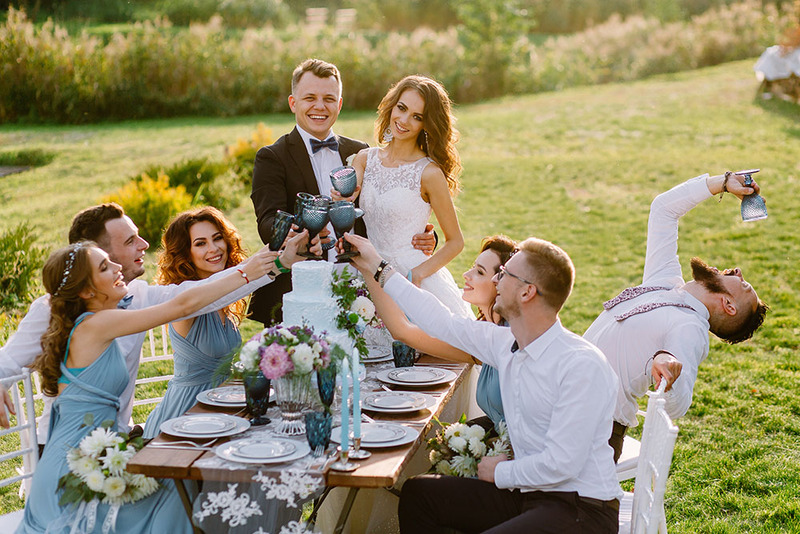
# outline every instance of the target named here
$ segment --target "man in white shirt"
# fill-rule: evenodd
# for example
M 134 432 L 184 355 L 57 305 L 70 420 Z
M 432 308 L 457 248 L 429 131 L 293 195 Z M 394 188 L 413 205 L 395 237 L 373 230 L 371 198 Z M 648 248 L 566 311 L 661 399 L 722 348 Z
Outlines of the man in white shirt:
M 263 243 L 268 243 L 272 235 L 272 226 L 277 210 L 293 213 L 298 192 L 330 196 L 332 187 L 329 173 L 334 169 L 345 164 L 349 158 L 369 145 L 360 141 L 335 134 L 333 128 L 343 104 L 341 75 L 336 65 L 317 59 L 307 59 L 295 68 L 292 76 L 291 93 L 288 98 L 289 105 L 296 118 L 296 127 L 271 145 L 263 147 L 257 153 L 254 166 L 251 197 L 257 219 L 258 231 Z M 278 275 L 274 283 L 254 293 L 250 306 L 251 318 L 267 324 L 274 319 L 280 321 L 282 315 L 279 306 L 285 293 L 291 290 L 291 275 Z M 412 240 L 413 245 L 427 254 L 432 253 L 435 243 L 432 224 L 423 233 L 417 234 Z M 360 235 L 366 235 L 366 230 L 362 219 L 356 219 L 354 231 Z M 332 249 L 327 252 L 329 261 L 335 258 L 336 251 Z M 324 235 L 333 230 L 330 223 Z
M 138 235 L 138 229 L 118 204 L 110 203 L 88 208 L 80 212 L 74 217 L 69 234 L 70 243 L 86 240 L 94 241 L 109 254 L 110 260 L 122 264 L 122 274 L 128 286 L 129 294 L 126 299 L 130 308 L 139 309 L 162 303 L 193 286 L 227 274 L 227 269 L 205 280 L 185 282 L 179 285 L 149 285 L 144 281 L 135 279 L 144 274 L 144 255 L 150 244 Z M 0 379 L 21 373 L 22 367 L 30 367 L 41 351 L 41 338 L 48 327 L 50 318 L 49 295 L 36 299 L 14 333 L 0 350 Z M 120 398 L 121 407 L 118 413 L 118 427 L 126 432 L 131 418 L 135 381 L 138 371 L 141 349 L 146 332 L 120 337 L 117 341 L 126 361 L 131 380 Z M 268 275 L 247 284 L 194 314 L 197 316 L 221 309 L 242 298 L 271 280 Z M 43 416 L 39 419 L 37 431 L 39 443 L 45 444 L 49 429 L 50 408 L 54 399 L 45 396 Z M 13 410 L 7 391 L 0 384 L 0 397 L 9 409 Z M 5 411 L 0 402 L 0 426 L 9 426 Z
M 509 328 L 453 316 L 437 299 L 393 271 L 366 239 L 348 234 L 347 239 L 362 253 L 352 261 L 367 279 L 380 283 L 414 323 L 430 334 L 497 368 L 508 430 L 515 457 L 497 456 L 483 458 L 478 467 L 478 479 L 429 474 L 407 480 L 403 488 L 399 508 L 400 529 L 405 533 L 449 532 L 449 528 L 471 532 L 560 532 L 617 533 L 620 490 L 608 441 L 618 380 L 602 353 L 587 341 L 563 328 L 557 315 L 572 290 L 575 269 L 568 255 L 553 243 L 529 237 L 494 278 L 497 290 L 495 309 L 507 320 Z
M 760 190 L 754 181 L 752 187 L 743 186 L 744 177 L 731 172 L 711 177 L 707 174 L 689 180 L 656 197 L 652 204 L 648 226 L 647 247 L 642 286 L 627 289 L 618 296 L 604 304 L 605 309 L 583 336 L 603 351 L 619 378 L 619 383 L 612 435 L 609 442 L 615 450 L 615 461 L 619 458 L 626 429 L 637 425 L 638 398 L 663 378 L 667 380 L 666 410 L 673 419 L 683 416 L 691 406 L 693 389 L 700 363 L 706 358 L 709 348 L 709 331 L 727 343 L 736 343 L 749 339 L 763 321 L 767 308 L 737 268 L 721 271 L 707 265 L 698 258 L 692 258 L 693 280 L 684 283 L 677 251 L 679 218 L 700 203 L 716 194 L 728 191 L 740 198 Z

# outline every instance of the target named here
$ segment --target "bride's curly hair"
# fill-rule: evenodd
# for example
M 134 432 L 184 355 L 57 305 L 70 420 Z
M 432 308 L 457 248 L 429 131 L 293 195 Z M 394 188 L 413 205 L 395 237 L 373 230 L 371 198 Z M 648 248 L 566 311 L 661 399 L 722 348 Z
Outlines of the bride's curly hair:
M 455 126 L 456 120 L 451 111 L 452 104 L 447 92 L 441 84 L 430 78 L 418 75 L 412 75 L 404 78 L 395 84 L 383 98 L 378 107 L 378 118 L 375 123 L 375 134 L 378 141 L 382 141 L 384 131 L 389 127 L 392 111 L 405 91 L 411 89 L 418 91 L 425 103 L 423 118 L 423 129 L 417 137 L 417 143 L 421 150 L 441 168 L 445 176 L 451 196 L 455 196 L 460 189 L 459 176 L 462 168 L 459 155 L 455 145 L 459 138 L 459 133 Z
M 155 278 L 156 283 L 164 285 L 169 284 L 179 284 L 188 280 L 199 280 L 200 276 L 191 258 L 191 244 L 190 229 L 196 223 L 205 221 L 216 227 L 222 235 L 227 247 L 227 258 L 225 269 L 237 265 L 246 259 L 247 255 L 242 243 L 242 239 L 236 228 L 217 207 L 203 206 L 183 212 L 175 216 L 169 224 L 162 238 L 161 248 L 158 255 L 158 272 Z M 236 324 L 240 323 L 245 313 L 246 303 L 244 299 L 229 305 L 224 311 Z
M 67 341 L 76 320 L 86 309 L 86 303 L 78 294 L 87 287 L 94 289 L 92 281 L 92 268 L 89 256 L 89 249 L 96 246 L 94 242 L 82 241 L 56 251 L 50 255 L 43 268 L 43 284 L 50 297 L 50 319 L 48 328 L 41 338 L 42 353 L 34 360 L 32 368 L 40 373 L 43 392 L 49 396 L 56 396 L 58 392 L 58 379 L 62 376 L 60 366 L 65 357 Z

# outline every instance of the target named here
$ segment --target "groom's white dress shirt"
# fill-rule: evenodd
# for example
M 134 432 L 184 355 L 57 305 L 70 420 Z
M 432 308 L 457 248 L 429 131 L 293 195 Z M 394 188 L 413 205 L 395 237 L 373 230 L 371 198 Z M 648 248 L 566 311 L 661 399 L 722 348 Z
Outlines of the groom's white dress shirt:
M 617 379 L 601 352 L 585 340 L 564 328 L 559 321 L 530 344 L 515 351 L 515 339 L 510 329 L 485 322 L 456 317 L 431 294 L 418 288 L 399 275 L 394 275 L 386 282 L 385 289 L 412 321 L 429 334 L 473 355 L 498 370 L 503 406 L 515 460 L 498 463 L 495 472 L 495 483 L 498 488 L 518 489 L 522 491 L 577 492 L 580 496 L 604 500 L 619 499 L 622 494 L 616 475 L 612 450 L 608 443 L 612 425 L 612 415 L 616 399 Z
M 656 197 L 652 203 L 648 225 L 646 261 L 644 268 L 643 285 L 668 287 L 672 289 L 653 291 L 614 306 L 611 310 L 603 311 L 585 333 L 583 337 L 601 349 L 619 378 L 619 385 L 614 420 L 630 428 L 637 425 L 638 398 L 645 394 L 652 382 L 651 369 L 653 355 L 658 351 L 667 351 L 683 364 L 681 374 L 666 395 L 666 409 L 671 418 L 683 417 L 691 405 L 693 388 L 700 363 L 706 358 L 709 348 L 709 313 L 704 304 L 683 289 L 684 282 L 678 255 L 678 224 L 680 217 L 711 196 L 706 183 L 708 173 L 681 184 Z M 687 305 L 691 308 L 665 306 L 618 321 L 614 318 L 638 306 L 655 302 L 672 302 Z
M 330 172 L 336 168 L 342 166 L 341 156 L 338 151 L 327 148 L 323 148 L 314 154 L 311 144 L 311 140 L 312 136 L 298 125 L 297 130 L 304 142 L 310 159 L 320 193 L 322 195 L 331 197 L 332 182 L 330 178 Z M 335 248 L 327 251 L 328 261 L 335 261 L 336 252 Z M 335 238 L 334 230 L 332 224 L 328 221 L 327 228 L 333 240 Z M 326 139 L 335 136 L 331 129 Z
M 30 367 L 35 359 L 41 352 L 41 338 L 48 328 L 50 317 L 49 294 L 36 299 L 14 333 L 0 350 L 0 379 L 21 373 L 22 367 Z M 124 431 L 128 430 L 132 412 L 135 380 L 137 376 L 141 351 L 146 332 L 121 337 L 116 340 L 125 359 L 130 378 L 128 385 L 120 397 L 120 407 L 117 420 L 119 428 Z M 205 283 L 231 272 L 227 269 L 203 281 L 187 281 L 177 285 L 151 285 L 141 280 L 134 280 L 128 283 L 129 295 L 134 296 L 128 309 L 141 309 L 162 303 L 195 285 Z M 270 277 L 266 275 L 240 288 L 191 315 L 193 317 L 218 310 L 246 296 L 256 289 L 270 282 Z M 50 412 L 54 397 L 44 396 L 44 411 L 37 424 L 38 441 L 42 444 L 46 442 L 49 429 Z

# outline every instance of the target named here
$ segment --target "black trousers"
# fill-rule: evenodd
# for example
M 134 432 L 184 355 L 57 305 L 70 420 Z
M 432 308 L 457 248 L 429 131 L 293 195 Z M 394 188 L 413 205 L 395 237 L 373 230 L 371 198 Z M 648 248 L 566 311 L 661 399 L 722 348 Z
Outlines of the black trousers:
M 623 449 L 624 437 L 628 428 L 620 423 L 613 421 L 612 433 L 608 443 L 612 448 L 614 452 L 614 462 L 617 463 L 621 455 Z
M 454 529 L 459 532 L 474 533 L 484 532 L 494 534 L 508 533 L 555 534 L 609 534 L 618 532 L 618 501 L 602 501 L 584 498 L 573 492 L 544 492 L 538 491 L 523 493 L 517 490 L 498 489 L 494 484 L 475 479 L 438 475 L 424 475 L 406 480 L 402 490 L 399 506 L 399 518 L 401 534 L 451 533 Z

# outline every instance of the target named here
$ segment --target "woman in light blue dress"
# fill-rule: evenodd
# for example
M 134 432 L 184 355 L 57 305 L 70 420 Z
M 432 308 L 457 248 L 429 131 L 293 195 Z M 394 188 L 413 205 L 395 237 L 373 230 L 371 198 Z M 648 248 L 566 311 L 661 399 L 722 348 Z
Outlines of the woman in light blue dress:
M 58 480 L 68 472 L 67 453 L 104 421 L 116 421 L 120 395 L 130 379 L 115 338 L 143 331 L 190 314 L 222 297 L 226 294 L 272 271 L 277 253 L 262 249 L 235 271 L 214 281 L 186 291 L 167 302 L 139 310 L 119 310 L 116 305 L 127 293 L 120 265 L 111 261 L 106 253 L 90 242 L 81 242 L 54 252 L 47 261 L 43 270 L 44 285 L 50 295 L 51 316 L 49 328 L 42 338 L 42 354 L 35 360 L 34 369 L 40 372 L 44 394 L 58 396 L 53 405 L 48 441 L 36 470 L 18 533 L 65 533 L 71 531 L 75 517 L 76 505 L 58 506 L 63 491 L 58 488 Z M 121 506 L 115 522 L 117 533 L 190 533 L 192 528 L 171 482 L 166 481 L 158 491 L 146 498 Z M 281 254 L 281 264 L 288 266 L 297 261 L 295 251 L 308 240 L 305 231 L 287 242 L 287 247 Z M 101 532 L 110 507 L 100 503 L 93 528 L 83 523 L 84 531 Z M 85 414 L 93 414 L 95 424 L 83 426 Z
M 515 251 L 516 243 L 505 235 L 495 235 L 483 239 L 480 252 L 471 268 L 463 274 L 464 286 L 461 299 L 478 308 L 478 320 L 492 321 L 496 324 L 504 324 L 504 319 L 493 309 L 497 293 L 492 279 Z M 394 338 L 407 344 L 422 352 L 450 360 L 471 363 L 481 363 L 470 355 L 450 345 L 430 336 L 409 321 L 392 299 L 372 280 L 367 280 L 371 295 L 375 303 L 377 312 Z M 483 364 L 476 386 L 476 401 L 487 417 L 476 418 L 469 424 L 478 424 L 489 430 L 505 419 L 503 408 L 498 376 L 495 368 Z
M 239 301 L 226 309 L 169 324 L 169 333 L 173 351 L 174 373 L 163 399 L 149 416 L 145 425 L 144 438 L 154 438 L 163 422 L 183 414 L 195 404 L 198 393 L 217 386 L 228 377 L 217 374 L 220 360 L 241 346 L 241 337 L 237 327 L 244 313 L 244 301 Z M 238 231 L 217 208 L 201 207 L 178 214 L 170 223 L 162 239 L 162 250 L 159 256 L 159 271 L 155 280 L 162 284 L 179 284 L 187 280 L 205 279 L 215 273 L 239 263 L 246 257 Z

